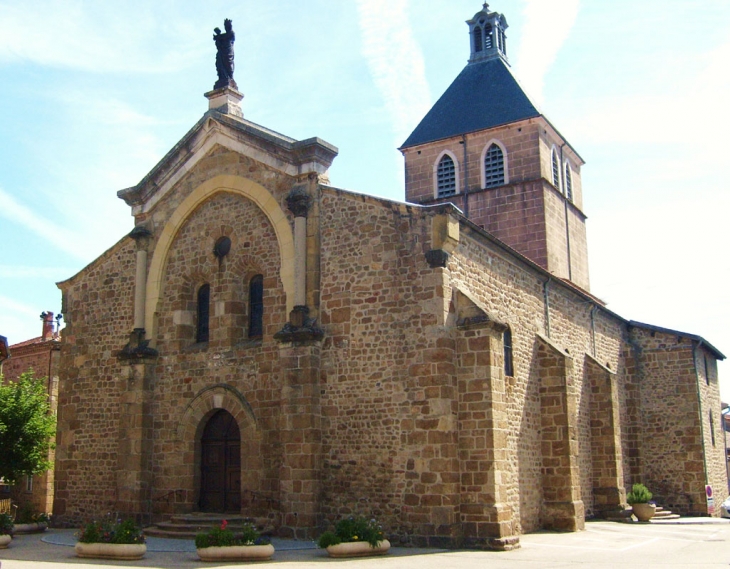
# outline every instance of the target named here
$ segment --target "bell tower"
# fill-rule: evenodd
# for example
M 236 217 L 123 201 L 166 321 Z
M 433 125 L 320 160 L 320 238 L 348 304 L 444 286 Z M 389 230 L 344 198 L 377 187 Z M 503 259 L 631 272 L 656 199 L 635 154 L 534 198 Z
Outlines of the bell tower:
M 556 276 L 587 290 L 589 285 L 585 216 L 582 210 L 581 168 L 585 161 L 527 95 L 511 71 L 507 55 L 507 21 L 504 15 L 490 9 L 487 3 L 468 21 L 470 56 L 466 66 L 422 120 L 401 147 L 405 162 L 406 201 L 419 204 L 453 203 L 472 222 Z

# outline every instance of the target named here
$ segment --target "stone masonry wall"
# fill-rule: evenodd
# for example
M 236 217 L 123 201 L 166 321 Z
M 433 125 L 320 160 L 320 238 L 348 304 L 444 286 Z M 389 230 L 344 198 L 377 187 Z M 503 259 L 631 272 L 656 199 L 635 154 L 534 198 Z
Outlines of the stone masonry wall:
M 59 523 L 76 523 L 113 510 L 116 498 L 117 443 L 119 435 L 119 419 L 121 382 L 118 363 L 115 352 L 125 345 L 132 327 L 135 261 L 134 241 L 125 237 L 79 274 L 59 285 L 63 292 L 63 310 L 65 323 L 60 368 L 58 427 L 56 459 L 56 491 L 54 511 Z
M 510 326 L 512 333 L 515 374 L 507 383 L 507 404 L 510 435 L 509 439 L 510 471 L 505 477 L 509 487 L 508 502 L 519 522 L 522 531 L 532 531 L 541 527 L 540 506 L 542 500 L 540 423 L 539 374 L 536 334 L 547 335 L 543 287 L 546 279 L 487 245 L 479 238 L 466 237 L 463 229 L 461 242 L 450 262 L 450 285 L 469 292 L 496 319 Z M 584 364 L 585 354 L 591 354 L 617 372 L 619 399 L 623 397 L 623 368 L 621 347 L 624 328 L 619 320 L 600 310 L 591 325 L 591 304 L 582 302 L 577 295 L 553 283 L 548 289 L 550 308 L 549 336 L 554 344 L 561 347 L 574 362 L 570 379 L 578 413 L 576 428 L 580 453 L 581 496 L 587 514 L 593 511 L 591 468 L 590 387 Z
M 719 417 L 720 401 L 716 384 L 707 385 L 704 375 L 704 350 L 698 350 L 698 371 L 695 366 L 694 341 L 683 336 L 635 326 L 632 330 L 632 339 L 639 358 L 638 380 L 639 389 L 638 421 L 640 426 L 638 468 L 630 483 L 642 482 L 654 493 L 657 503 L 679 513 L 699 515 L 706 514 L 705 484 L 714 482 L 713 488 L 717 487 L 716 500 L 724 498 L 727 477 L 723 470 L 721 444 L 712 445 L 708 414 L 713 411 Z M 716 438 L 719 433 L 719 420 L 716 426 Z M 706 460 L 708 472 L 704 472 Z

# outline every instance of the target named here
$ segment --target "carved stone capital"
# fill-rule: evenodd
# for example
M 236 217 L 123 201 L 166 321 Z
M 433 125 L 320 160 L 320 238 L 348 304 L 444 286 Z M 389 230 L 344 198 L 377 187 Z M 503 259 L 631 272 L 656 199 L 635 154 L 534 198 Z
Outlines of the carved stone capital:
M 128 236 L 135 240 L 138 249 L 146 249 L 152 235 L 152 234 L 145 226 L 141 225 L 136 225 L 133 229 Z
M 291 190 L 286 199 L 287 205 L 289 209 L 295 217 L 306 217 L 311 206 L 312 199 L 309 195 L 304 187 L 300 186 Z

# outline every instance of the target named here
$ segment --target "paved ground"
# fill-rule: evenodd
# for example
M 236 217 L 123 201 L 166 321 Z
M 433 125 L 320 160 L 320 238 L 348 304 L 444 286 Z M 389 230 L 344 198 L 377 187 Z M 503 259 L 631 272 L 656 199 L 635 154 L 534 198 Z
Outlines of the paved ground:
M 582 568 L 590 569 L 637 568 L 643 569 L 692 568 L 728 568 L 730 564 L 730 520 L 705 519 L 704 524 L 692 519 L 673 524 L 623 524 L 607 522 L 589 522 L 585 531 L 574 533 L 538 533 L 521 536 L 522 549 L 511 552 L 453 551 L 393 548 L 387 557 L 340 560 L 329 559 L 323 551 L 311 548 L 311 544 L 291 541 L 282 543 L 273 560 L 262 564 L 284 569 L 309 568 L 329 563 L 346 564 L 349 569 L 471 569 L 478 566 L 493 569 L 551 569 Z M 71 543 L 73 532 L 69 530 L 49 530 L 44 534 L 15 537 L 8 550 L 0 550 L 0 569 L 91 569 L 117 567 L 149 567 L 162 569 L 218 567 L 226 564 L 205 564 L 187 547 L 167 547 L 176 551 L 149 551 L 143 560 L 134 562 L 89 561 L 75 558 L 72 546 L 56 543 Z

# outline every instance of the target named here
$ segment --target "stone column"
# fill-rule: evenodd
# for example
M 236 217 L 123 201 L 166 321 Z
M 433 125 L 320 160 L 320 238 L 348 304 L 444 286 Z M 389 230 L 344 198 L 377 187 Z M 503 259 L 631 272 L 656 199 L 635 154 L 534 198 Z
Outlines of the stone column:
M 141 226 L 136 226 L 129 235 L 135 240 L 137 246 L 136 259 L 135 293 L 134 300 L 134 330 L 140 330 L 144 333 L 145 317 L 146 283 L 147 279 L 147 249 L 151 235 L 150 231 Z

